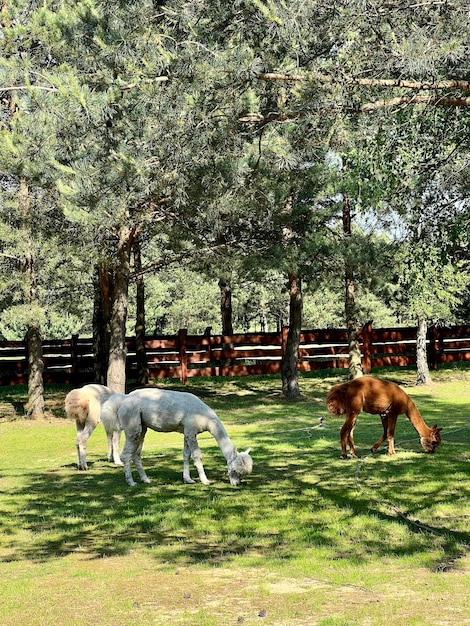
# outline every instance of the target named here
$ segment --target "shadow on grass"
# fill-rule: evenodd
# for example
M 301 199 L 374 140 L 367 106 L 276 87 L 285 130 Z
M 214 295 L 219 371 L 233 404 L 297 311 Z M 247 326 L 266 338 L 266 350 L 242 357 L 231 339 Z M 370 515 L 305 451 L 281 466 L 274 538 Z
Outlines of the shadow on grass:
M 46 561 L 77 552 L 91 559 L 115 555 L 126 555 L 137 549 L 147 549 L 160 563 L 227 563 L 238 555 L 252 556 L 257 562 L 295 559 L 320 547 L 325 558 L 364 563 L 380 556 L 425 558 L 427 566 L 436 570 L 454 566 L 470 545 L 468 530 L 470 483 L 468 472 L 468 435 L 451 434 L 455 425 L 464 424 L 464 409 L 452 411 L 429 395 L 421 395 L 416 401 L 427 421 L 444 426 L 444 443 L 434 456 L 422 454 L 415 432 L 406 418 L 400 418 L 396 435 L 398 457 L 389 459 L 383 451 L 363 461 L 340 459 L 339 432 L 343 420 L 327 417 L 325 428 L 319 428 L 318 417 L 327 415 L 324 400 L 330 381 L 320 380 L 299 402 L 291 403 L 279 398 L 279 380 L 274 378 L 224 382 L 223 386 L 207 381 L 182 388 L 203 398 L 220 414 L 230 433 L 229 423 L 248 424 L 244 437 L 253 448 L 254 472 L 238 489 L 229 486 L 224 459 L 213 439 L 203 445 L 206 471 L 213 484 L 209 486 L 182 484 L 182 447 L 161 448 L 162 455 L 150 450 L 144 451 L 144 463 L 153 484 L 127 488 L 122 469 L 91 457 L 87 474 L 78 472 L 73 464 L 42 472 L 21 473 L 19 486 L 4 488 L 0 498 L 0 527 L 3 537 L 2 560 Z M 365 454 L 382 433 L 379 416 L 360 415 L 355 433 L 357 448 Z
M 1 529 L 4 539 L 4 560 L 45 561 L 76 552 L 84 553 L 88 558 L 128 554 L 137 548 L 149 550 L 160 563 L 226 563 L 238 554 L 256 555 L 260 559 L 293 559 L 314 548 L 326 549 L 331 559 L 348 559 L 358 563 L 384 555 L 397 557 L 429 554 L 430 567 L 435 569 L 465 554 L 470 536 L 447 518 L 462 487 L 454 480 L 456 467 L 444 454 L 436 468 L 435 459 L 413 450 L 411 458 L 399 455 L 393 460 L 380 454 L 367 462 L 360 490 L 354 481 L 358 460 L 340 461 L 336 428 L 286 433 L 260 434 L 253 438 L 255 471 L 238 489 L 228 485 L 224 461 L 216 445 L 205 450 L 206 473 L 215 482 L 207 488 L 201 484 L 185 485 L 181 482 L 181 451 L 173 447 L 164 454 L 144 453 L 144 463 L 153 482 L 131 489 L 125 484 L 122 470 L 101 461 L 90 462 L 90 471 L 83 474 L 70 465 L 43 473 L 30 473 L 22 490 L 12 489 L 6 495 L 23 503 L 13 516 L 9 510 L 0 511 Z M 452 507 L 436 521 L 425 510 L 430 501 L 434 511 L 441 507 Z M 397 505 L 405 515 L 401 517 L 381 503 Z M 410 516 L 420 516 L 427 529 L 415 524 Z M 457 472 L 466 471 L 462 460 Z M 467 499 L 469 482 L 464 485 Z

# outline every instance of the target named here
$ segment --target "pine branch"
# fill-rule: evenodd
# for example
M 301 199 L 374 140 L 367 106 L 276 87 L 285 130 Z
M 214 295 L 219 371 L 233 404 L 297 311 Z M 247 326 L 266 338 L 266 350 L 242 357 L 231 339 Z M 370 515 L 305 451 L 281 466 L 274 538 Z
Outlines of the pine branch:
M 16 86 L 4 87 L 0 87 L 0 92 L 6 92 L 19 91 L 35 89 L 50 92 L 56 92 L 60 91 L 56 88 L 40 86 L 41 85 L 18 85 Z
M 422 95 L 396 97 L 388 100 L 380 100 L 373 102 L 364 104 L 353 110 L 364 112 L 376 110 L 382 108 L 389 108 L 395 106 L 419 104 L 425 104 L 433 106 L 456 107 L 466 107 L 470 106 L 470 97 L 453 98 L 443 97 L 434 97 L 422 94 Z
M 232 244 L 229 243 L 219 244 L 202 248 L 196 250 L 192 249 L 178 255 L 164 259 L 161 259 L 147 265 L 140 270 L 132 273 L 129 278 L 135 278 L 144 274 L 161 269 L 175 263 L 180 262 L 192 256 L 196 253 L 199 256 L 206 253 L 211 253 L 219 251 L 225 252 L 229 246 L 236 243 L 232 241 Z
M 401 96 L 389 99 L 383 99 L 363 104 L 357 107 L 343 106 L 326 106 L 315 108 L 314 112 L 333 112 L 356 113 L 369 112 L 382 109 L 394 107 L 421 104 L 432 106 L 451 107 L 459 108 L 470 107 L 470 97 L 439 97 L 422 94 L 421 95 L 405 96 Z M 238 123 L 260 123 L 264 125 L 273 122 L 281 122 L 306 116 L 309 113 L 297 112 L 285 112 L 279 113 L 271 112 L 265 115 L 258 113 L 249 113 L 237 119 Z
M 168 81 L 168 77 L 166 76 L 161 76 L 150 79 L 148 79 L 138 82 L 130 83 L 127 85 L 121 86 L 120 89 L 122 92 L 131 90 L 135 88 L 140 86 L 142 84 L 152 84 L 160 82 L 164 82 Z
M 56 93 L 60 91 L 58 87 L 48 87 L 36 84 L 25 84 L 23 85 L 19 85 L 4 87 L 0 87 L 0 92 L 22 91 L 25 90 L 39 90 Z M 143 84 L 149 84 L 166 82 L 169 78 L 166 76 L 159 76 L 151 79 L 147 79 L 143 81 L 131 83 L 118 87 L 122 92 L 129 91 L 138 87 Z
M 470 92 L 470 81 L 462 80 L 420 81 L 415 81 L 399 79 L 354 78 L 342 77 L 344 78 L 337 78 L 332 76 L 320 75 L 299 74 L 277 73 L 260 73 L 257 78 L 264 81 L 306 82 L 318 82 L 325 84 L 341 83 L 348 86 L 380 87 L 393 88 L 401 88 L 422 91 L 437 91 L 449 89 L 455 89 Z
M 462 80 L 417 81 L 397 79 L 354 78 L 327 76 L 323 75 L 295 74 L 270 72 L 259 74 L 257 78 L 263 81 L 297 82 L 329 84 L 337 83 L 346 86 L 392 89 L 397 88 L 415 91 L 436 92 L 447 90 L 459 90 L 465 92 L 470 92 L 470 81 Z M 455 107 L 470 107 L 470 97 L 449 97 L 426 93 L 412 95 L 405 95 L 387 99 L 379 99 L 375 101 L 365 103 L 356 107 L 328 105 L 315 108 L 315 111 L 355 113 L 367 112 L 399 106 L 406 106 L 418 104 L 424 104 L 432 106 Z M 249 113 L 237 119 L 239 123 L 256 123 L 267 124 L 271 122 L 281 122 L 298 118 L 307 114 L 299 111 L 289 112 L 272 112 L 265 114 L 258 112 Z

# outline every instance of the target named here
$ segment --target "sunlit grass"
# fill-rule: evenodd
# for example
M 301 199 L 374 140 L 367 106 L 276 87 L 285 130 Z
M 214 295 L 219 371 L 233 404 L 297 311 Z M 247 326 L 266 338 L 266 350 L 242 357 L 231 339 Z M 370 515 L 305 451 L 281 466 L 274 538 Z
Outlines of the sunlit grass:
M 439 592 L 443 602 L 452 603 L 456 625 L 468 609 L 470 525 L 469 420 L 470 370 L 440 373 L 432 384 L 423 388 L 413 387 L 413 371 L 388 372 L 388 377 L 405 385 L 427 421 L 443 427 L 444 442 L 435 455 L 423 455 L 416 433 L 404 416 L 399 419 L 396 434 L 397 457 L 368 453 L 381 431 L 380 417 L 361 414 L 354 434 L 361 460 L 340 460 L 339 431 L 342 421 L 327 415 L 324 400 L 328 388 L 342 377 L 338 372 L 301 377 L 302 398 L 290 404 L 280 396 L 278 377 L 190 381 L 186 390 L 196 393 L 218 412 L 232 439 L 241 450 L 251 445 L 255 471 L 236 489 L 228 484 L 226 464 L 214 439 L 207 434 L 199 437 L 211 486 L 182 484 L 182 437 L 178 434 L 148 433 L 142 458 L 153 483 L 130 489 L 125 483 L 122 470 L 106 462 L 106 438 L 100 426 L 88 443 L 89 473 L 77 472 L 74 425 L 65 420 L 61 406 L 68 387 L 48 389 L 49 419 L 35 422 L 8 417 L 0 425 L 0 573 L 3 583 L 3 598 L 11 625 L 46 623 L 60 604 L 63 625 L 82 624 L 75 614 L 86 605 L 87 623 L 217 624 L 260 623 L 259 612 L 265 611 L 262 624 L 386 624 L 434 624 L 440 615 L 439 601 L 429 609 L 429 594 Z M 33 604 L 45 606 L 42 618 L 34 618 Z M 177 381 L 163 381 L 163 385 L 182 390 Z M 11 389 L 1 390 L 3 403 L 9 401 Z M 93 590 L 84 599 L 81 587 L 84 583 Z M 451 583 L 437 576 L 452 575 Z M 15 389 L 15 402 L 22 395 Z

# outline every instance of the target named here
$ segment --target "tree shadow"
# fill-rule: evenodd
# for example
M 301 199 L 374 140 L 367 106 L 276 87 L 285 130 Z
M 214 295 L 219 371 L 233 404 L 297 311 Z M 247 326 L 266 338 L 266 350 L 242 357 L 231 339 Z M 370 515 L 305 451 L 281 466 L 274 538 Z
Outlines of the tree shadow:
M 365 563 L 371 558 L 412 556 L 429 553 L 429 567 L 439 571 L 458 566 L 458 559 L 467 553 L 470 540 L 464 515 L 454 520 L 447 515 L 456 498 L 469 498 L 467 437 L 451 439 L 452 428 L 463 416 L 425 395 L 417 402 L 444 427 L 444 443 L 434 456 L 421 453 L 416 433 L 406 418 L 401 418 L 397 427 L 397 457 L 390 460 L 382 449 L 376 456 L 361 460 L 340 460 L 339 431 L 343 421 L 329 416 L 321 428 L 317 417 L 327 415 L 322 398 L 304 398 L 295 405 L 270 396 L 271 391 L 244 384 L 244 394 L 240 394 L 239 384 L 235 380 L 224 397 L 209 390 L 204 395 L 196 385 L 184 388 L 205 399 L 215 409 L 239 408 L 242 421 L 250 425 L 249 443 L 253 448 L 254 471 L 237 489 L 229 486 L 225 461 L 212 437 L 202 443 L 205 465 L 211 486 L 182 484 L 182 452 L 180 446 L 144 450 L 144 466 L 154 482 L 131 489 L 126 485 L 122 469 L 90 455 L 88 472 L 78 472 L 74 463 L 43 472 L 31 471 L 21 475 L 22 486 L 3 490 L 0 530 L 3 534 L 3 560 L 46 561 L 79 552 L 89 559 L 130 554 L 138 545 L 165 563 L 227 563 L 239 554 L 253 554 L 286 561 L 318 546 L 327 549 L 333 558 Z M 361 414 L 355 431 L 357 448 L 367 453 L 381 433 L 380 417 Z
M 25 504 L 12 517 L 11 510 L 0 511 L 1 528 L 4 538 L 4 560 L 46 561 L 80 551 L 89 559 L 128 554 L 138 546 L 154 552 L 156 558 L 167 563 L 227 563 L 237 555 L 249 553 L 287 561 L 316 546 L 329 549 L 334 558 L 364 563 L 373 556 L 399 556 L 440 552 L 442 557 L 430 556 L 432 568 L 455 566 L 459 557 L 466 553 L 470 538 L 467 533 L 441 519 L 435 524 L 426 518 L 426 528 L 416 524 L 412 516 L 424 516 L 426 499 L 432 497 L 434 506 L 450 504 L 459 487 L 448 489 L 454 467 L 444 456 L 439 467 L 439 476 L 431 494 L 412 490 L 410 485 L 435 477 L 429 456 L 416 452 L 412 458 L 398 456 L 385 462 L 381 455 L 367 462 L 368 481 L 363 491 L 354 484 L 358 461 L 340 460 L 336 428 L 289 432 L 259 433 L 253 437 L 255 471 L 238 489 L 229 485 L 224 461 L 216 445 L 208 445 L 205 451 L 205 466 L 212 485 L 183 485 L 181 479 L 181 450 L 169 447 L 162 456 L 150 451 L 144 455 L 144 463 L 153 483 L 132 488 L 125 484 L 123 470 L 100 460 L 90 460 L 90 472 L 79 472 L 70 464 L 45 472 L 30 472 L 22 489 L 11 488 L 7 496 Z M 403 517 L 387 506 L 389 500 L 403 509 Z

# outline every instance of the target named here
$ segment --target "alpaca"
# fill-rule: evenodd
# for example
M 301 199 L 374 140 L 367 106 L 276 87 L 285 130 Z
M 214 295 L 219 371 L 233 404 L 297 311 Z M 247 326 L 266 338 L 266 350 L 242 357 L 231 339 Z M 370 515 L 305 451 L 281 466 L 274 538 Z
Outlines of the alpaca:
M 239 485 L 241 476 L 252 473 L 252 459 L 250 455 L 250 448 L 243 452 L 238 452 L 232 443 L 222 423 L 214 411 L 193 394 L 155 388 L 147 388 L 132 391 L 122 403 L 118 411 L 118 419 L 125 433 L 126 438 L 121 457 L 124 465 L 125 479 L 130 486 L 135 486 L 130 465 L 133 460 L 143 482 L 150 483 L 142 464 L 141 455 L 144 439 L 148 428 L 162 432 L 181 432 L 184 436 L 183 461 L 183 482 L 189 484 L 196 482 L 190 476 L 189 460 L 192 459 L 198 472 L 201 483 L 209 485 L 202 462 L 202 454 L 197 441 L 197 434 L 208 431 L 216 440 L 226 460 L 231 485 Z
M 373 446 L 371 452 L 375 453 L 387 437 L 388 439 L 388 454 L 395 455 L 394 434 L 398 416 L 405 413 L 419 436 L 421 444 L 426 453 L 434 453 L 437 447 L 441 442 L 440 428 L 427 426 L 412 399 L 396 383 L 380 380 L 367 376 L 358 378 L 346 383 L 336 385 L 331 388 L 326 399 L 327 409 L 336 416 L 347 415 L 341 431 L 341 442 L 342 458 L 347 458 L 346 446 L 348 442 L 352 457 L 357 457 L 354 445 L 353 433 L 358 414 L 362 411 L 372 414 L 380 415 L 383 426 L 383 434 Z
M 121 429 L 117 417 L 117 410 L 126 395 L 116 393 L 108 387 L 98 384 L 88 384 L 81 388 L 70 391 L 65 398 L 65 410 L 68 417 L 76 421 L 77 436 L 76 443 L 78 455 L 78 470 L 88 470 L 86 459 L 86 443 L 101 420 L 107 434 L 108 444 L 108 460 L 113 462 L 117 465 L 122 465 L 119 452 Z

